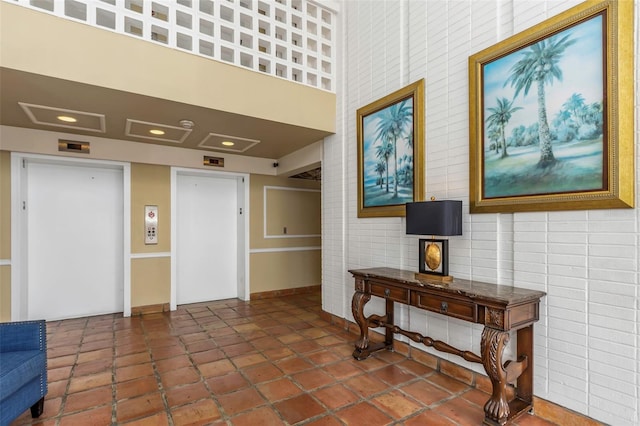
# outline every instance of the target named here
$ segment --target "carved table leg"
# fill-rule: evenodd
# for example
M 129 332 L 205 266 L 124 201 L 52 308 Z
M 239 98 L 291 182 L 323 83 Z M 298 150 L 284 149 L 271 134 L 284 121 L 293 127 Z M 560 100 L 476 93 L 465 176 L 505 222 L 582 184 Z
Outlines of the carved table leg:
M 484 406 L 485 416 L 484 424 L 493 425 L 505 425 L 510 415 L 510 409 L 507 397 L 507 371 L 503 368 L 502 357 L 505 346 L 509 340 L 509 333 L 499 330 L 485 327 L 482 334 L 481 343 L 481 357 L 486 372 L 492 383 L 492 394 L 490 398 Z
M 367 318 L 364 315 L 364 305 L 370 300 L 371 296 L 370 294 L 357 291 L 353 294 L 352 303 L 352 313 L 356 322 L 360 329 L 360 339 L 355 344 L 355 349 L 353 353 L 353 357 L 359 360 L 367 358 L 369 354 L 368 350 L 369 342 L 368 332 L 369 330 Z

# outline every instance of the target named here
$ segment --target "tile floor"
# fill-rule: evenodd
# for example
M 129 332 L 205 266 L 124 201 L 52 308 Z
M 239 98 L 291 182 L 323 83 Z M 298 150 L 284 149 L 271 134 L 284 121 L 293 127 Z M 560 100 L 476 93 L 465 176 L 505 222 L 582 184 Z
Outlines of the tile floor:
M 356 336 L 320 319 L 321 303 L 318 293 L 247 302 L 231 300 L 186 305 L 171 313 L 124 318 L 120 315 L 106 315 L 52 322 L 48 323 L 48 358 L 49 389 L 42 417 L 32 421 L 28 411 L 11 425 L 19 425 L 233 425 L 242 426 L 297 425 L 320 426 L 343 425 L 481 425 L 483 417 L 482 407 L 488 395 L 394 352 L 378 352 L 365 361 L 355 361 L 351 355 Z M 552 425 L 532 415 L 525 415 L 517 422 L 518 426 Z

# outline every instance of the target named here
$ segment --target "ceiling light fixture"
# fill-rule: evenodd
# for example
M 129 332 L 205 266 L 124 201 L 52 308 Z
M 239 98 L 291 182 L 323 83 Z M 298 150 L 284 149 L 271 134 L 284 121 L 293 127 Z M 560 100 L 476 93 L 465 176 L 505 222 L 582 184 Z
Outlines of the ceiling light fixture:
M 73 123 L 77 122 L 77 119 L 73 117 L 69 116 L 59 115 L 61 116 L 57 116 L 57 119 L 61 121 L 69 123 Z
M 148 132 L 154 135 L 163 135 L 166 133 L 162 130 L 158 129 L 152 129 Z
M 228 141 L 224 141 L 223 140 L 222 145 L 227 146 L 234 146 L 235 144 L 234 142 Z

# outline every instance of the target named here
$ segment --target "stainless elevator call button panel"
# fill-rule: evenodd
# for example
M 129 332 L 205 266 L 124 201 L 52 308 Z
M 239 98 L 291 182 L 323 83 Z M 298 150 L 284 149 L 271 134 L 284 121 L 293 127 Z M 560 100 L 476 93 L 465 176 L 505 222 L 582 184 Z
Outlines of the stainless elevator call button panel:
M 158 206 L 148 205 L 145 208 L 145 244 L 149 245 L 158 243 L 158 234 L 157 230 L 158 220 Z

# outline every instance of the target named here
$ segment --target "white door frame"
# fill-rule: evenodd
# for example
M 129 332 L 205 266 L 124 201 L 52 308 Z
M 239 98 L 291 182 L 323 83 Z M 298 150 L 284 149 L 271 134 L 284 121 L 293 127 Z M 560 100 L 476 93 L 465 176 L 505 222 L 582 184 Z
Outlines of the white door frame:
M 131 182 L 130 163 L 100 160 L 11 152 L 11 321 L 25 320 L 27 316 L 27 269 L 28 265 L 27 248 L 28 239 L 26 215 L 23 214 L 23 197 L 26 191 L 27 179 L 25 164 L 26 160 L 35 160 L 51 164 L 57 164 L 61 165 L 70 164 L 81 165 L 87 167 L 100 167 L 105 166 L 123 169 L 123 285 L 124 292 L 123 315 L 127 317 L 131 315 L 131 276 L 130 272 L 131 254 Z
M 172 167 L 171 172 L 171 273 L 170 296 L 170 310 L 177 309 L 177 227 L 177 181 L 178 175 L 205 176 L 228 178 L 236 178 L 238 182 L 238 203 L 242 211 L 242 215 L 238 222 L 238 239 L 237 243 L 238 261 L 238 275 L 238 298 L 245 301 L 250 299 L 249 286 L 249 183 L 249 174 L 244 173 Z

